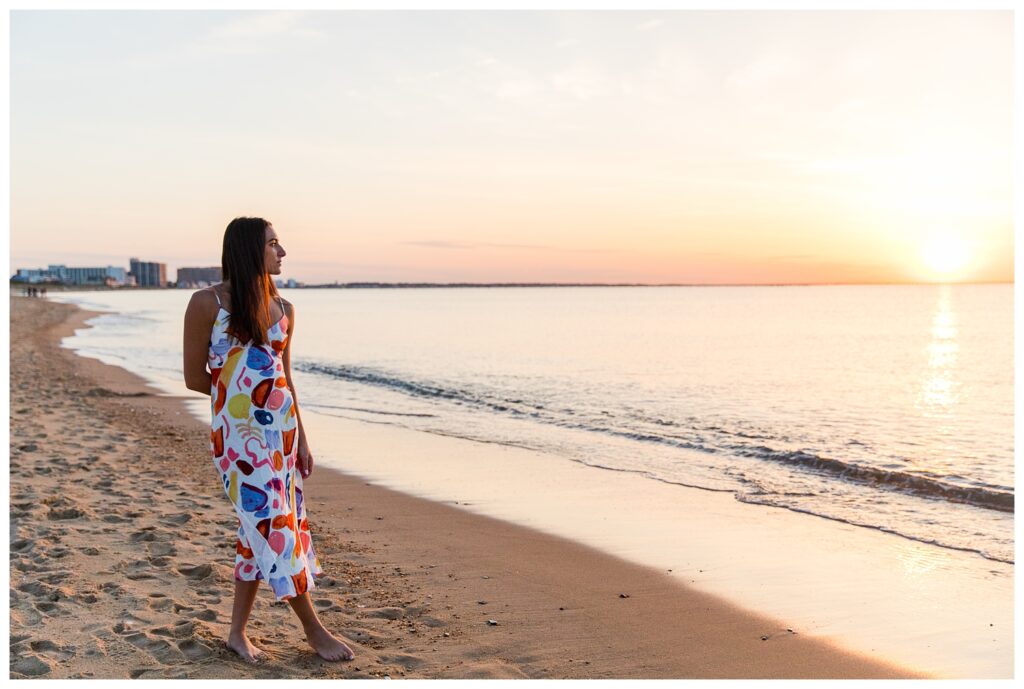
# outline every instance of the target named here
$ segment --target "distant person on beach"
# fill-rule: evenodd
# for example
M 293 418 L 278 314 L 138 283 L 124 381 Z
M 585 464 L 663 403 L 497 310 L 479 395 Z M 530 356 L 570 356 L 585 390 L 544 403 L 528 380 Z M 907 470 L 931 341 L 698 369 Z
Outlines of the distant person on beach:
M 235 587 L 231 626 L 226 645 L 249 662 L 257 662 L 267 654 L 249 641 L 245 630 L 261 579 L 268 581 L 276 600 L 286 600 L 300 619 L 309 645 L 325 660 L 353 660 L 354 652 L 324 627 L 311 604 L 309 591 L 315 588 L 314 577 L 323 573 L 312 544 L 303 493 L 303 479 L 310 477 L 314 462 L 302 424 L 290 368 L 290 346 L 295 323 L 294 307 L 279 296 L 272 277 L 281 273 L 281 261 L 286 254 L 272 225 L 262 218 L 238 217 L 227 226 L 223 239 L 222 262 L 223 282 L 193 293 L 184 317 L 184 376 L 187 388 L 211 395 L 211 457 L 239 520 L 234 571 Z

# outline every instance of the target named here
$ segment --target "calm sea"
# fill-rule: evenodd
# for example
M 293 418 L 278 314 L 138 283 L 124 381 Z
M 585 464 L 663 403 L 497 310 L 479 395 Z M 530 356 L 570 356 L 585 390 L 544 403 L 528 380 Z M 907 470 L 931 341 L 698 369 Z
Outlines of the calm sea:
M 309 289 L 281 291 L 297 308 L 292 367 L 303 408 L 330 415 L 546 451 L 570 461 L 619 472 L 634 472 L 653 480 L 731 493 L 739 501 L 765 504 L 887 532 L 1005 562 L 1013 562 L 1013 285 L 921 286 L 374 289 Z M 191 290 L 64 293 L 53 298 L 108 312 L 68 343 L 83 353 L 116 363 L 181 392 L 181 321 Z

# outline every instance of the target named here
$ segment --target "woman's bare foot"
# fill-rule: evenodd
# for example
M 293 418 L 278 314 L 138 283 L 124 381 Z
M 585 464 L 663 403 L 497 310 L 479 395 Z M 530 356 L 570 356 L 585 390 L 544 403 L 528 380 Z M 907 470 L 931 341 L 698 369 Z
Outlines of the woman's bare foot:
M 325 628 L 321 626 L 310 631 L 306 632 L 307 640 L 311 647 L 323 658 L 328 661 L 351 660 L 354 658 L 354 653 L 351 648 L 335 637 Z
M 247 662 L 255 664 L 266 658 L 266 653 L 257 647 L 253 645 L 245 634 L 239 635 L 230 635 L 225 643 L 226 647 L 234 651 Z

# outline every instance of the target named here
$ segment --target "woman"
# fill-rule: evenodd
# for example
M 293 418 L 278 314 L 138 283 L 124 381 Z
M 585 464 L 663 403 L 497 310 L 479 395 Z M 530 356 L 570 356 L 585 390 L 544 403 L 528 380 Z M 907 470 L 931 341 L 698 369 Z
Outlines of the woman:
M 324 627 L 311 604 L 309 590 L 315 588 L 314 577 L 322 572 L 313 548 L 302 494 L 303 480 L 311 475 L 313 462 L 299 413 L 290 368 L 290 345 L 294 329 L 294 308 L 279 296 L 271 276 L 281 274 L 281 260 L 286 254 L 271 223 L 259 218 L 234 218 L 225 231 L 222 256 L 222 283 L 193 293 L 184 318 L 184 375 L 187 388 L 211 395 L 211 448 L 214 462 L 239 519 L 234 576 L 235 593 L 230 632 L 226 645 L 251 663 L 267 655 L 251 643 L 246 634 L 246 625 L 261 579 L 269 582 L 276 600 L 287 600 L 301 621 L 309 644 L 325 660 L 353 659 L 353 651 Z

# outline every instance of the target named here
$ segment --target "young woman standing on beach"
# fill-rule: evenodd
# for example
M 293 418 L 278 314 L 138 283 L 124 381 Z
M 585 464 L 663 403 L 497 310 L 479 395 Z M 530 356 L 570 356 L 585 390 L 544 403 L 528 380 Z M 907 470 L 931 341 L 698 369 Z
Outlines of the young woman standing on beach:
M 267 580 L 277 600 L 287 600 L 301 621 L 309 644 L 322 657 L 331 661 L 355 658 L 351 649 L 325 629 L 312 606 L 309 593 L 321 569 L 312 544 L 303 497 L 303 481 L 312 472 L 313 462 L 297 406 L 290 368 L 290 347 L 295 321 L 293 305 L 280 298 L 271 276 L 281 274 L 281 260 L 286 254 L 271 223 L 259 218 L 239 217 L 230 222 L 223 237 L 222 283 L 193 293 L 184 317 L 184 376 L 187 388 L 211 395 L 211 450 L 214 462 L 239 520 L 234 574 L 235 591 L 230 634 L 225 644 L 251 663 L 267 655 L 251 643 L 245 632 L 260 580 Z

